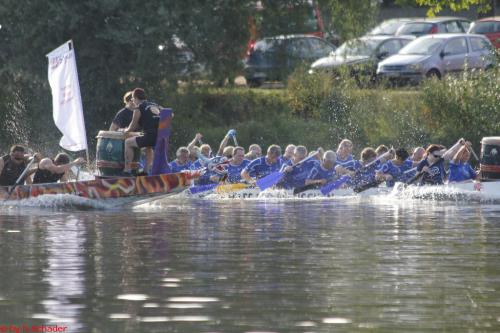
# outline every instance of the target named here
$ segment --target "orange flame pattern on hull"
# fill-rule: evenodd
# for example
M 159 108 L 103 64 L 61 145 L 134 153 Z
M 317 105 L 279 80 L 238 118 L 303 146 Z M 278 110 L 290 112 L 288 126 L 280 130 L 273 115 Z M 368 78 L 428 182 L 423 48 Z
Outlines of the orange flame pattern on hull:
M 192 171 L 170 174 L 164 174 L 152 176 L 142 176 L 127 178 L 113 178 L 84 181 L 61 183 L 54 183 L 17 186 L 8 198 L 9 187 L 0 187 L 0 200 L 16 200 L 51 194 L 70 194 L 92 199 L 102 199 L 117 198 L 146 195 L 160 193 L 168 193 L 185 189 L 191 184 L 191 180 L 200 176 L 201 171 Z

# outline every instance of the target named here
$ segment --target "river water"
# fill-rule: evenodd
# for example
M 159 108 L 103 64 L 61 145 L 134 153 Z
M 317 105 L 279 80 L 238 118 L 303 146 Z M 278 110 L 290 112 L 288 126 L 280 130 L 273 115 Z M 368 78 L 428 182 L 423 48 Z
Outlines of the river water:
M 82 203 L 75 198 L 42 198 L 18 205 L 0 205 L 0 328 L 29 332 L 58 329 L 65 332 L 228 332 L 500 332 L 500 204 L 493 202 L 479 202 L 463 198 L 440 200 L 405 199 L 388 196 L 371 196 L 306 200 L 211 200 L 172 198 L 136 207 L 121 207 Z

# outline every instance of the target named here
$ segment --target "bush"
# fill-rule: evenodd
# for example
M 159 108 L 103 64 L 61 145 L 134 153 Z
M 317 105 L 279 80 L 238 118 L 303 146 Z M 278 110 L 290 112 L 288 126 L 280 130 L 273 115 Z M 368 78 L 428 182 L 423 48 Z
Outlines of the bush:
M 349 138 L 357 144 L 357 150 L 361 150 L 363 145 L 370 145 L 375 146 L 382 143 L 390 145 L 411 147 L 416 145 L 420 145 L 427 140 L 429 136 L 422 120 L 422 112 L 423 106 L 419 98 L 420 92 L 403 90 L 395 91 L 376 88 L 372 89 L 360 89 L 358 81 L 350 76 L 348 71 L 344 70 L 337 73 L 335 78 L 324 74 L 310 75 L 301 71 L 296 71 L 289 80 L 289 93 L 293 112 L 297 115 L 301 115 L 306 119 L 319 120 L 327 130 L 329 139 L 336 144 L 344 138 Z M 302 115 L 307 114 L 307 118 Z
M 433 136 L 436 140 L 449 144 L 455 142 L 457 138 L 463 137 L 476 144 L 485 136 L 500 136 L 500 70 L 498 66 L 491 70 L 466 72 L 458 77 L 448 76 L 442 80 L 430 80 L 424 83 L 422 89 L 422 97 L 425 107 L 424 112 L 427 126 L 434 131 Z

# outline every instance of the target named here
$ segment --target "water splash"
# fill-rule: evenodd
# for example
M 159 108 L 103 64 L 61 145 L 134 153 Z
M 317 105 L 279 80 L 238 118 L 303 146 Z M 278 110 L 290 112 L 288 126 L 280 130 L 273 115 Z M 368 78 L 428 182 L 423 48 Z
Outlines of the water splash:
M 33 207 L 57 209 L 80 209 L 84 210 L 95 209 L 107 210 L 116 208 L 122 204 L 122 203 L 119 199 L 102 201 L 90 199 L 68 194 L 51 194 L 49 195 L 43 195 L 32 198 L 20 200 L 16 200 L 0 201 L 0 208 L 6 208 L 13 209 L 11 208 Z

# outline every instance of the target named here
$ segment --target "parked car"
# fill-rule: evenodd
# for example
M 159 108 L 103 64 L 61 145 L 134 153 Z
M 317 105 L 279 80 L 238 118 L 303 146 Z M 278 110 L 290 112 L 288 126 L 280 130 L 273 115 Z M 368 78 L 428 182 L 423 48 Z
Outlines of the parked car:
M 490 17 L 481 19 L 476 21 L 472 23 L 468 32 L 475 34 L 482 34 L 486 36 L 497 49 L 500 49 L 500 15 L 495 17 Z
M 359 38 L 350 40 L 341 45 L 335 52 L 328 56 L 317 60 L 311 66 L 310 73 L 319 72 L 335 72 L 342 66 L 348 66 L 351 75 L 358 79 L 362 76 L 368 76 L 371 81 L 376 77 L 377 64 L 382 60 L 397 53 L 404 46 L 414 39 L 414 37 L 408 36 L 401 37 L 387 36 L 366 36 Z
M 429 34 L 448 33 L 466 33 L 470 27 L 471 21 L 465 18 L 449 17 L 435 17 L 431 18 L 427 18 L 405 23 L 397 31 L 395 35 L 397 36 L 406 35 L 413 35 L 418 37 Z
M 377 75 L 383 77 L 393 80 L 414 82 L 418 82 L 427 77 L 435 77 L 440 78 L 450 73 L 463 71 L 466 67 L 470 69 L 485 69 L 493 67 L 494 56 L 493 47 L 488 39 L 484 35 L 462 34 L 435 34 L 421 37 L 411 42 L 395 55 L 386 59 L 378 64 Z
M 254 87 L 259 86 L 264 82 L 270 80 L 283 80 L 289 75 L 298 64 L 308 64 L 335 51 L 336 47 L 321 38 L 307 35 L 287 35 L 285 36 L 269 37 L 258 41 L 250 52 L 249 56 L 245 62 L 244 75 L 248 85 Z
M 421 18 L 394 18 L 392 19 L 385 20 L 371 30 L 366 34 L 367 36 L 382 35 L 395 35 L 398 29 L 403 25 L 410 22 L 417 20 L 421 20 Z

